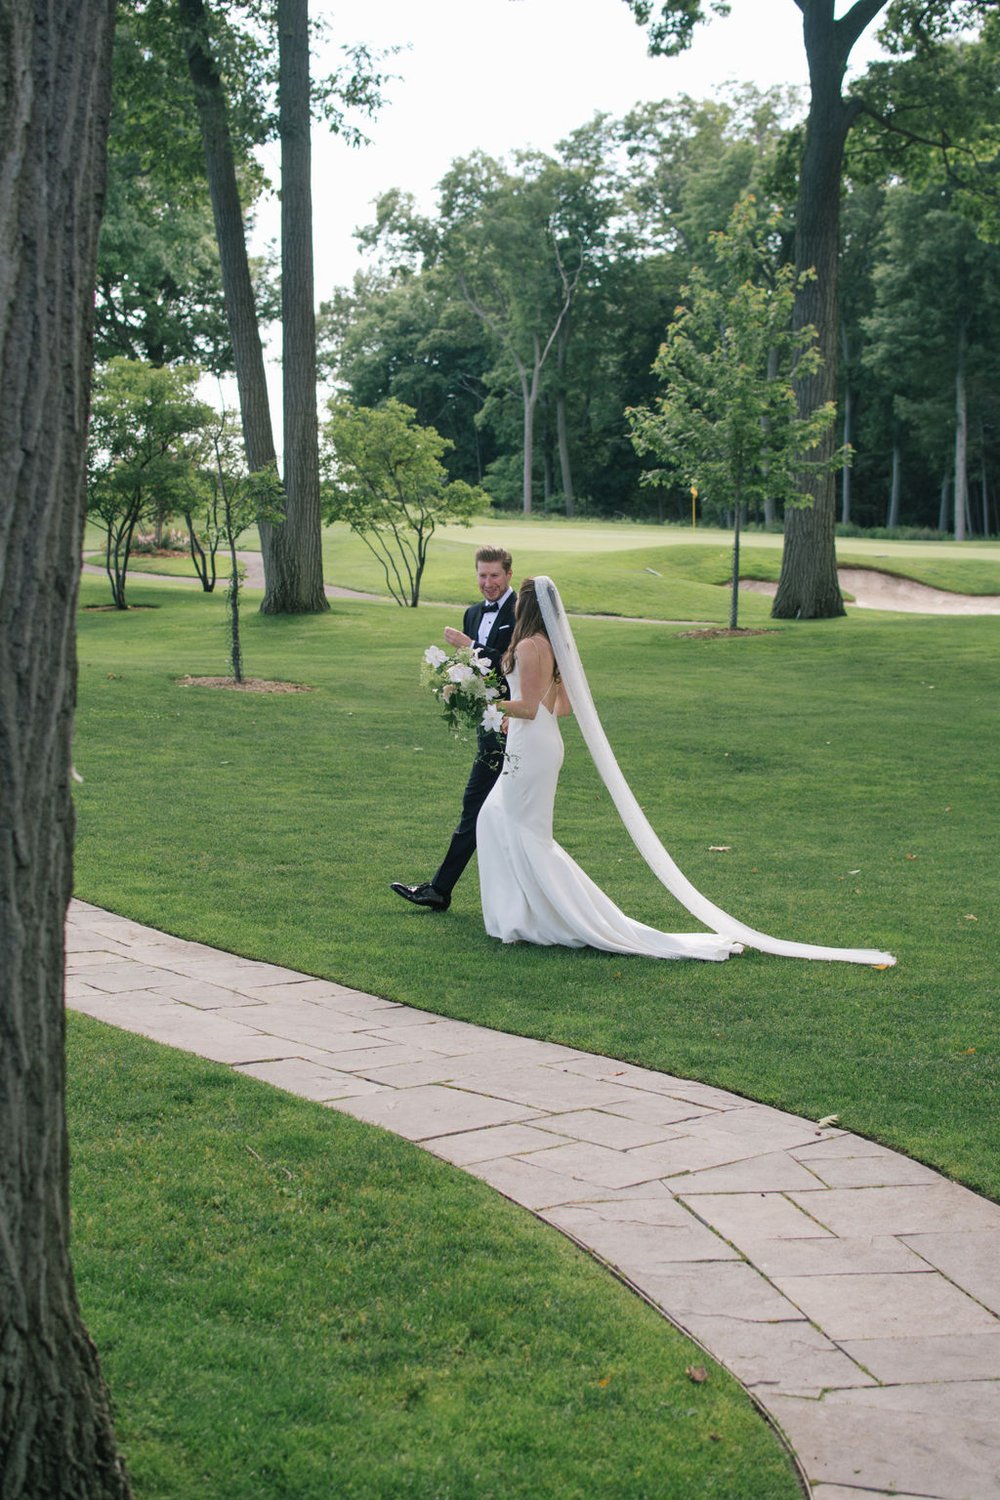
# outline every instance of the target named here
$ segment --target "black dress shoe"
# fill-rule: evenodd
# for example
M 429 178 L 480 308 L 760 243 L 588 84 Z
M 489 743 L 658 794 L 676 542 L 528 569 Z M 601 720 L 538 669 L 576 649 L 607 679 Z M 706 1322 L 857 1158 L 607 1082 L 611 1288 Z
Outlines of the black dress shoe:
M 430 883 L 425 883 L 413 886 L 400 883 L 392 883 L 390 889 L 406 900 L 414 904 L 436 910 L 446 911 L 450 905 L 450 895 L 439 891 Z

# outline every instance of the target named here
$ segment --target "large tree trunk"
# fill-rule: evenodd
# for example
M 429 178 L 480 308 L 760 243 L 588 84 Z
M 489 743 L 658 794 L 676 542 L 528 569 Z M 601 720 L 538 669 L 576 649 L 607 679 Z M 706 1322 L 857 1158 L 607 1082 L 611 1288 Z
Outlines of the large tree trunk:
M 562 487 L 565 503 L 565 513 L 569 518 L 575 515 L 575 499 L 568 436 L 565 381 L 566 359 L 570 322 L 568 314 L 560 329 L 557 344 L 557 363 L 558 377 L 556 403 L 556 423 Z
M 246 244 L 242 204 L 240 200 L 224 90 L 212 50 L 205 0 L 177 0 L 177 9 L 182 28 L 205 154 L 207 175 L 219 253 L 228 324 L 232 340 L 247 464 L 255 471 L 275 465 L 276 459 L 264 361 Z M 263 524 L 261 530 L 265 576 L 271 571 L 271 528 Z
M 848 58 L 854 43 L 883 7 L 887 0 L 858 0 L 842 18 L 834 20 L 834 0 L 796 0 L 803 12 L 803 31 L 810 76 L 811 93 L 796 212 L 796 266 L 799 271 L 815 269 L 816 279 L 807 283 L 795 301 L 794 326 L 816 325 L 823 362 L 818 371 L 798 383 L 799 408 L 803 413 L 836 398 L 837 366 L 839 219 L 840 186 L 844 143 L 858 107 L 842 98 L 841 89 Z M 803 488 L 814 497 L 811 507 L 797 509 L 786 506 L 784 558 L 771 615 L 780 618 L 828 618 L 845 614 L 837 577 L 835 542 L 835 480 L 832 472 L 806 478 Z M 836 439 L 831 428 L 816 452 L 817 460 L 830 459 Z
M 68 1156 L 64 1096 L 64 924 L 72 877 L 73 819 L 70 778 L 75 672 L 74 622 L 84 510 L 84 471 L 97 236 L 103 197 L 114 0 L 82 0 L 54 7 L 46 0 L 0 0 L 0 382 L 0 641 L 0 1108 L 0 1492 L 6 1500 L 93 1500 L 129 1495 L 97 1356 L 80 1318 L 69 1254 Z
M 955 385 L 955 407 L 956 415 L 955 430 L 954 499 L 954 536 L 956 541 L 964 541 L 966 537 L 966 525 L 968 513 L 968 412 L 966 388 L 966 355 L 967 335 L 964 322 L 959 330 Z
M 283 462 L 286 497 L 285 520 L 270 535 L 271 560 L 262 609 L 265 613 L 318 613 L 329 609 L 323 581 L 318 445 L 317 392 L 312 229 L 308 0 L 278 0 L 277 19 L 279 42 L 279 120 L 281 143 L 281 230 L 283 354 Z
M 950 503 L 951 474 L 947 471 L 942 475 L 939 497 L 938 529 L 942 534 L 947 533 Z
M 890 487 L 889 501 L 886 520 L 886 527 L 890 529 L 897 527 L 899 523 L 901 492 L 901 456 L 898 438 L 894 438 L 892 452 Z
M 848 373 L 844 389 L 842 423 L 842 441 L 845 447 L 853 443 L 853 394 Z M 841 525 L 848 526 L 851 520 L 851 481 L 852 469 L 849 459 L 843 463 L 841 470 Z M 845 370 L 848 366 L 850 351 L 849 336 L 845 325 L 841 319 L 841 344 Z

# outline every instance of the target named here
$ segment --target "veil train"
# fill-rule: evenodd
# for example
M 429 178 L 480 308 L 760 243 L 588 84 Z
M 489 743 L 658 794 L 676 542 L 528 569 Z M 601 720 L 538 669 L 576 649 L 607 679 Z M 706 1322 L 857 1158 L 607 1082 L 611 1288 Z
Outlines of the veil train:
M 774 938 L 741 923 L 703 896 L 682 873 L 649 823 L 621 771 L 598 716 L 585 673 L 558 589 L 550 576 L 536 575 L 534 588 L 559 670 L 589 752 L 628 832 L 645 861 L 664 887 L 694 916 L 719 935 L 767 953 L 816 960 L 828 960 L 889 967 L 897 962 L 892 955 L 875 949 L 827 947 Z

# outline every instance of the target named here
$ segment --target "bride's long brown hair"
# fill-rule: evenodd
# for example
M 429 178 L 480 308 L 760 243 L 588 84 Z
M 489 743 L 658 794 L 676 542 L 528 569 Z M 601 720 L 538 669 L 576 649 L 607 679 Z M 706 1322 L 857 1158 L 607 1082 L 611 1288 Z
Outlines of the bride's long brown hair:
M 536 635 L 541 635 L 548 641 L 548 634 L 537 599 L 534 577 L 524 578 L 519 587 L 516 607 L 515 624 L 510 644 L 501 662 L 501 669 L 504 674 L 509 673 L 515 662 L 515 650 L 521 640 Z M 554 680 L 559 681 L 558 669 L 554 666 Z

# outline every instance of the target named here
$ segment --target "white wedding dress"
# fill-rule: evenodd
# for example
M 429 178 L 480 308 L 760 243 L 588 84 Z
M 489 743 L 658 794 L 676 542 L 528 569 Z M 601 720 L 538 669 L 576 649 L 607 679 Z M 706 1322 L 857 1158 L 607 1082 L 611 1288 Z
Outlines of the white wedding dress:
M 477 848 L 483 915 L 487 933 L 507 943 L 523 941 L 541 945 L 587 946 L 616 953 L 720 961 L 741 950 L 743 945 L 716 934 L 673 934 L 660 931 L 628 918 L 553 839 L 553 807 L 564 751 L 557 717 L 542 703 L 533 720 L 510 719 L 505 767 L 480 812 L 477 825 Z M 520 696 L 516 665 L 507 675 L 512 699 Z
M 888 969 L 897 962 L 891 953 L 872 948 L 834 947 L 775 937 L 753 928 L 726 912 L 697 890 L 680 870 L 649 823 L 623 775 L 601 725 L 564 606 L 552 578 L 538 574 L 534 588 L 556 664 L 590 754 L 636 848 L 665 889 L 710 932 L 703 934 L 669 934 L 634 921 L 623 914 L 552 839 L 554 797 L 563 757 L 562 739 L 554 713 L 541 704 L 534 720 L 511 719 L 505 768 L 482 808 L 477 825 L 477 848 L 484 919 L 488 933 L 506 942 L 525 941 L 542 945 L 589 946 L 617 953 L 720 961 L 748 947 L 773 955 L 817 961 L 836 961 Z M 513 698 L 519 694 L 516 666 L 509 675 Z

